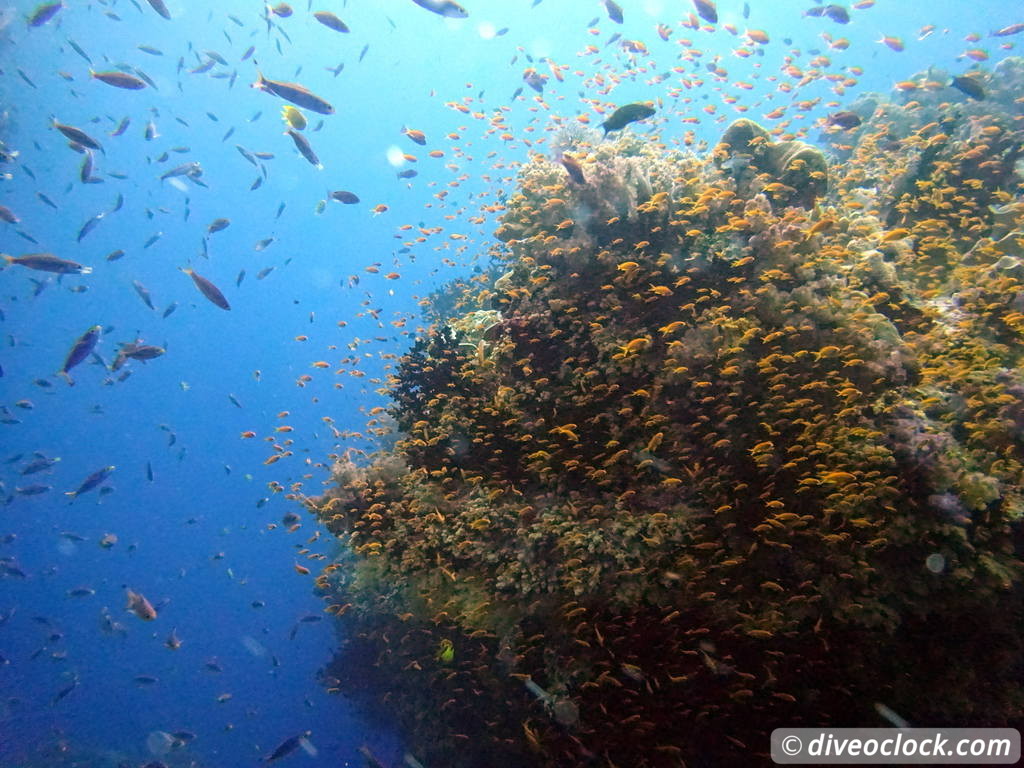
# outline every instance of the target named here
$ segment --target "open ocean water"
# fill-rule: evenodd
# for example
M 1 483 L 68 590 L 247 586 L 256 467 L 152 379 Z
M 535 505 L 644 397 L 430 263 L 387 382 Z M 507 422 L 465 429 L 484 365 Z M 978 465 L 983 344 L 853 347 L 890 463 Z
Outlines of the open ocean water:
M 502 215 L 514 204 L 521 170 L 539 156 L 556 175 L 548 208 L 575 194 L 572 163 L 587 186 L 601 146 L 628 137 L 706 159 L 734 120 L 748 117 L 772 131 L 772 140 L 798 139 L 824 151 L 834 179 L 865 155 L 850 154 L 873 110 L 848 111 L 864 93 L 884 94 L 905 111 L 915 98 L 966 103 L 976 121 L 987 100 L 968 91 L 997 87 L 991 73 L 1020 46 L 1024 6 L 1002 0 L 882 0 L 826 5 L 790 0 L 552 0 L 332 0 L 267 5 L 253 1 L 69 0 L 52 4 L 6 3 L 0 10 L 0 251 L 8 255 L 0 280 L 0 766 L 253 766 L 265 761 L 300 766 L 455 764 L 484 765 L 481 730 L 458 735 L 441 698 L 419 716 L 442 731 L 448 754 L 387 706 L 427 700 L 436 680 L 414 677 L 388 694 L 366 683 L 357 697 L 336 669 L 377 665 L 376 651 L 328 670 L 337 648 L 361 628 L 333 616 L 346 610 L 314 581 L 328 562 L 354 567 L 340 541 L 301 502 L 325 493 L 336 458 L 367 464 L 393 402 L 386 391 L 400 359 L 428 332 L 427 298 L 457 278 L 486 285 L 515 265 L 494 266 Z M 500 738 L 525 745 L 520 758 L 495 756 L 492 765 L 755 765 L 766 759 L 767 741 L 695 755 L 658 726 L 634 737 L 634 757 L 588 743 L 584 676 L 578 669 L 557 699 L 524 690 L 520 676 L 499 696 L 526 710 Z M 1017 221 L 992 239 L 1020 231 L 1022 106 L 1009 98 L 999 106 L 1016 136 L 1000 149 L 1008 167 L 990 204 Z M 612 669 L 641 704 L 668 684 L 618 646 Z M 583 446 L 599 438 L 558 399 L 539 433 L 560 430 Z M 656 239 L 636 230 L 609 272 L 625 279 L 659 255 L 632 243 Z M 759 676 L 762 665 L 694 644 L 693 658 L 722 677 L 746 663 Z M 800 202 L 812 222 L 849 214 L 834 182 L 830 192 Z M 1006 555 L 1004 611 L 1019 612 L 1020 551 Z M 457 669 L 465 648 L 431 638 L 424 664 Z M 595 210 L 591 199 L 550 220 L 546 236 L 560 238 Z M 649 348 L 659 324 L 615 340 L 627 358 Z M 976 507 L 974 524 L 1015 493 L 1006 480 Z M 756 579 L 790 593 L 801 580 L 781 565 Z M 605 139 L 599 125 L 630 103 L 650 108 L 623 116 Z M 583 348 L 553 337 L 536 340 L 566 359 Z M 659 452 L 652 432 L 638 439 L 637 464 Z M 1019 520 L 1008 512 L 997 527 L 1019 547 Z M 1016 462 L 1023 440 L 1018 423 L 1001 459 Z M 657 300 L 657 280 L 647 274 L 632 289 Z M 593 252 L 619 247 L 613 235 L 593 237 Z M 471 336 L 481 367 L 492 337 Z M 477 484 L 516 473 L 498 462 Z M 475 681 L 455 694 L 469 710 Z M 522 390 L 542 402 L 547 380 Z M 681 234 L 671 254 L 685 260 L 688 240 Z M 372 625 L 366 597 L 351 610 Z M 1020 365 L 1019 329 L 1006 354 Z M 561 313 L 576 289 L 542 311 Z M 422 557 L 442 567 L 443 546 Z M 519 276 L 539 291 L 548 277 Z M 754 705 L 743 717 L 755 723 L 765 712 Z M 560 454 L 555 473 L 582 450 Z M 523 221 L 544 219 L 542 202 Z M 898 563 L 884 550 L 873 564 Z

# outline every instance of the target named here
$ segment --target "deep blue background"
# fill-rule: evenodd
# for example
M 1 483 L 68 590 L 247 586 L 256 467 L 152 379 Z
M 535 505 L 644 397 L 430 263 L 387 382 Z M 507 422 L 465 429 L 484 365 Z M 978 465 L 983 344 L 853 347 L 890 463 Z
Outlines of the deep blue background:
M 0 224 L 0 250 L 14 255 L 44 250 L 94 267 L 92 275 L 62 278 L 13 266 L 0 273 L 2 328 L 0 402 L 19 423 L 0 425 L 0 461 L 0 476 L 9 505 L 0 507 L 0 558 L 10 558 L 28 578 L 0 577 L 0 616 L 17 609 L 0 632 L 0 766 L 64 739 L 73 749 L 119 752 L 141 760 L 150 731 L 188 729 L 198 734 L 190 755 L 213 766 L 250 766 L 290 735 L 311 728 L 319 755 L 288 758 L 308 766 L 344 766 L 366 742 L 387 762 L 401 759 L 400 737 L 387 722 L 366 722 L 343 697 L 328 697 L 314 679 L 336 644 L 333 621 L 306 624 L 289 640 L 296 619 L 324 607 L 293 562 L 319 567 L 295 552 L 317 531 L 311 517 L 294 533 L 267 527 L 298 507 L 266 487 L 273 480 L 315 496 L 326 478 L 327 457 L 351 444 L 335 439 L 323 416 L 342 430 L 362 431 L 390 361 L 407 348 L 419 321 L 419 299 L 445 280 L 486 265 L 493 220 L 474 222 L 482 206 L 511 190 L 515 163 L 540 150 L 556 116 L 597 115 L 591 104 L 661 99 L 661 140 L 677 143 L 688 129 L 712 143 L 739 113 L 758 120 L 775 107 L 821 96 L 816 111 L 788 110 L 789 131 L 803 130 L 866 90 L 884 90 L 933 64 L 960 73 L 974 64 L 962 52 L 985 47 L 995 63 L 1017 38 L 989 38 L 990 31 L 1023 19 L 1016 3 L 880 0 L 844 26 L 800 14 L 810 2 L 750 0 L 750 20 L 741 18 L 742 0 L 721 0 L 715 32 L 681 27 L 691 4 L 677 0 L 622 0 L 626 24 L 610 23 L 601 3 L 584 0 L 467 0 L 468 20 L 445 20 L 405 0 L 317 4 L 340 15 L 353 31 L 345 36 L 318 24 L 303 3 L 291 18 L 273 19 L 292 39 L 267 31 L 260 2 L 168 2 L 174 20 L 164 21 L 144 2 L 70 2 L 49 25 L 27 28 L 28 3 L 3 11 L 0 138 L 20 154 L 0 188 L 0 201 L 22 218 L 19 225 Z M 257 68 L 240 57 L 251 44 L 266 77 L 300 82 L 336 105 L 334 116 L 310 115 L 306 134 L 326 168 L 319 172 L 298 155 L 283 130 L 280 99 L 249 88 Z M 73 388 L 54 376 L 75 338 L 94 323 L 114 327 L 97 349 L 109 364 L 119 342 L 141 337 L 168 350 L 120 383 L 92 362 L 75 369 Z M 808 71 L 815 47 L 830 58 L 824 74 L 863 69 L 856 85 L 839 94 L 822 78 L 791 94 L 778 91 L 786 56 Z M 100 185 L 78 182 L 79 157 L 49 122 L 50 115 L 95 135 L 106 151 L 95 158 Z M 79 43 L 100 71 L 122 62 L 143 69 L 159 88 L 125 92 L 90 79 L 88 65 L 66 42 Z M 567 66 L 563 84 L 550 78 L 543 102 L 528 87 L 516 101 L 528 55 Z M 112 463 L 111 493 L 69 501 L 62 495 L 95 470 Z M 188 265 L 220 286 L 233 307 L 226 313 L 205 300 L 181 271 Z M 159 181 L 165 170 L 191 160 L 201 161 L 208 189 Z M 125 611 L 124 585 L 142 592 L 160 609 L 157 621 L 145 623 Z M 249 191 L 258 173 L 234 148 L 274 152 L 263 187 Z M 35 450 L 62 459 L 50 474 L 23 478 L 17 474 Z M 390 147 L 417 156 L 418 178 L 401 181 L 386 156 Z M 762 55 L 736 57 L 747 26 L 770 33 Z M 125 202 L 78 245 L 76 235 L 89 216 L 111 208 L 119 193 Z M 330 189 L 351 189 L 363 202 L 314 210 Z M 294 440 L 293 455 L 268 467 L 269 437 Z M 614 33 L 645 43 L 649 52 L 632 57 L 606 41 Z M 216 217 L 231 218 L 231 227 L 210 237 L 208 259 L 200 249 L 206 227 Z M 101 633 L 103 607 L 129 630 L 125 639 Z M 230 63 L 190 75 L 208 49 Z M 158 311 L 146 308 L 131 286 L 136 279 L 151 291 Z M 14 489 L 34 482 L 54 486 L 48 493 L 25 498 Z M 877 42 L 882 35 L 901 35 L 907 48 L 899 54 Z M 400 132 L 404 126 L 425 131 L 429 145 L 420 148 Z M 54 707 L 50 701 L 76 674 L 82 684 Z M 829 50 L 821 32 L 852 41 L 846 51 Z M 717 58 L 729 77 L 717 82 L 705 66 Z M 184 643 L 176 652 L 163 645 L 173 627 Z M 97 590 L 92 597 L 70 598 L 67 591 L 84 585 Z M 127 115 L 132 124 L 120 138 L 106 135 Z M 142 132 L 152 118 L 161 136 L 147 143 Z M 330 556 L 336 551 L 326 538 L 308 546 Z M 108 531 L 120 538 L 110 551 L 97 545 Z M 152 687 L 132 682 L 140 673 L 160 678 Z M 654 32 L 658 22 L 673 28 L 667 43 Z M 53 631 L 64 635 L 31 660 Z M 164 50 L 160 57 L 137 50 L 142 43 Z M 261 253 L 253 245 L 267 236 L 276 241 Z M 234 86 L 212 74 L 238 72 Z M 418 242 L 419 228 L 444 227 Z M 116 248 L 127 252 L 118 262 L 104 260 Z M 180 306 L 167 320 L 160 313 L 173 301 Z M 30 277 L 48 283 L 37 297 Z M 938 29 L 918 42 L 925 23 Z M 224 672 L 203 667 L 214 656 Z M 346 63 L 339 77 L 324 69 Z

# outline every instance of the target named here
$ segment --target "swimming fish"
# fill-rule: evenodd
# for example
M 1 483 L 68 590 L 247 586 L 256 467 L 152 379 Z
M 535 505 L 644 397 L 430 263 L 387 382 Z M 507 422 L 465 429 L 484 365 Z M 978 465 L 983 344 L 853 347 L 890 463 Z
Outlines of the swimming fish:
M 558 160 L 565 168 L 571 179 L 578 184 L 585 184 L 585 177 L 578 161 L 574 158 L 568 155 L 563 154 Z
M 828 123 L 839 127 L 845 130 L 851 130 L 861 125 L 862 121 L 861 117 L 856 113 L 851 111 L 839 111 L 828 116 Z
M 984 88 L 978 80 L 971 76 L 965 75 L 963 76 L 953 76 L 949 85 L 956 88 L 969 97 L 976 100 L 985 100 L 985 92 Z
M 171 16 L 167 7 L 163 0 L 146 0 L 149 4 L 159 15 L 168 20 L 170 20 Z
M 115 470 L 115 466 L 111 465 L 94 472 L 85 479 L 75 491 L 68 491 L 64 494 L 74 499 L 83 494 L 95 488 L 99 485 Z
M 630 123 L 645 119 L 655 114 L 656 110 L 650 105 L 643 103 L 633 103 L 617 108 L 608 119 L 601 123 L 605 136 L 612 131 L 620 130 Z
M 286 105 L 282 110 L 282 116 L 287 126 L 299 131 L 304 130 L 307 126 L 307 121 L 305 117 L 299 109 L 290 105 Z
M 190 276 L 201 293 L 212 303 L 224 310 L 230 310 L 230 305 L 220 290 L 209 280 L 196 273 L 192 269 L 182 268 L 181 271 Z
M 18 257 L 14 257 L 7 254 L 2 254 L 3 258 L 10 264 L 15 264 L 36 270 L 60 274 L 88 274 L 92 272 L 92 268 L 71 261 L 65 260 L 48 253 L 34 253 Z
M 150 602 L 141 593 L 137 593 L 129 588 L 126 588 L 127 603 L 126 610 L 130 610 L 141 619 L 147 621 L 154 620 L 157 616 L 157 612 Z
M 71 141 L 83 147 L 100 151 L 103 151 L 102 147 L 99 142 L 80 129 L 72 126 L 59 123 L 55 117 L 50 118 L 53 126 Z
M 718 16 L 716 6 L 713 0 L 693 0 L 694 5 L 697 12 L 700 17 L 709 23 L 714 24 L 718 22 Z
M 354 193 L 344 190 L 336 190 L 329 193 L 329 197 L 334 200 L 343 204 L 355 204 L 360 202 L 360 198 Z
M 59 374 L 65 377 L 69 385 L 75 384 L 69 374 L 70 370 L 85 360 L 94 350 L 100 338 L 102 330 L 101 325 L 94 325 L 79 337 L 72 346 L 67 355 Z
M 463 6 L 453 0 L 413 0 L 414 3 L 427 10 L 445 17 L 452 18 L 464 18 L 468 17 L 468 13 Z
M 349 27 L 338 17 L 334 13 L 327 11 L 316 11 L 313 15 L 320 23 L 334 30 L 342 33 L 346 33 L 350 32 Z
M 286 132 L 292 139 L 297 149 L 309 163 L 313 165 L 318 169 L 322 169 L 323 167 L 318 158 L 310 143 L 303 135 L 289 128 Z
M 331 104 L 299 84 L 269 80 L 259 73 L 257 82 L 251 84 L 253 88 L 263 90 L 311 111 L 326 115 L 333 114 L 335 110 Z
M 310 736 L 312 732 L 308 730 L 302 733 L 285 740 L 269 755 L 264 758 L 264 761 L 268 763 L 282 758 L 292 753 L 299 747 L 302 741 Z
M 63 7 L 63 2 L 57 2 L 40 5 L 28 19 L 28 26 L 33 27 L 38 27 L 44 25 L 52 19 Z
M 91 77 L 112 86 L 129 90 L 139 90 L 146 87 L 145 81 L 137 77 L 116 70 L 100 72 L 96 72 L 90 69 L 90 73 Z

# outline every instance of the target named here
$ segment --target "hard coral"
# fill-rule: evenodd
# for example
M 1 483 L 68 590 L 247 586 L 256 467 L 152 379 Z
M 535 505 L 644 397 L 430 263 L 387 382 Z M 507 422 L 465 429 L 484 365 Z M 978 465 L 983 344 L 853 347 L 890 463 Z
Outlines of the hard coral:
M 803 144 L 773 142 L 749 120 L 732 125 L 712 159 L 702 161 L 629 138 L 577 150 L 585 182 L 572 182 L 559 164 L 537 156 L 524 169 L 499 231 L 503 277 L 454 304 L 492 307 L 443 320 L 406 355 L 391 383 L 398 442 L 367 467 L 339 466 L 337 487 L 309 503 L 350 549 L 351 562 L 321 578 L 328 598 L 347 605 L 352 635 L 330 671 L 352 690 L 383 691 L 375 704 L 401 718 L 425 763 L 453 765 L 709 765 L 765 763 L 769 731 L 781 725 L 874 725 L 879 701 L 916 723 L 1020 725 L 1022 605 L 1021 521 L 1024 468 L 1022 352 L 1021 287 L 1017 256 L 992 244 L 1024 228 L 1024 207 L 1012 205 L 1012 174 L 968 159 L 981 144 L 1016 157 L 1020 140 L 975 128 L 954 106 L 937 107 L 957 148 L 922 127 L 890 146 L 882 140 L 881 103 L 827 193 L 824 156 Z M 892 152 L 892 174 L 948 185 L 915 197 L 870 154 Z M 1004 207 L 986 213 L 967 198 L 963 183 Z

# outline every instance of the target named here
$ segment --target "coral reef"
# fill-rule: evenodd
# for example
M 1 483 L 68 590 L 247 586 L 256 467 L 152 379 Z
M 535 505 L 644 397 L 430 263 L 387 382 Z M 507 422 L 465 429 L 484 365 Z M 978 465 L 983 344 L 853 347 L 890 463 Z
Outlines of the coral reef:
M 1021 105 L 1008 98 L 979 104 L 937 96 L 912 102 L 875 99 L 840 166 L 806 143 L 776 141 L 750 120 L 734 123 L 707 159 L 677 152 L 626 133 L 614 142 L 573 144 L 584 182 L 575 181 L 561 164 L 538 155 L 524 166 L 499 228 L 498 278 L 452 302 L 463 309 L 416 342 L 390 383 L 398 441 L 364 466 L 339 460 L 328 491 L 305 502 L 349 549 L 317 582 L 343 620 L 344 646 L 325 674 L 330 683 L 401 719 L 423 764 L 462 766 L 703 766 L 767 764 L 768 735 L 775 726 L 880 725 L 876 704 L 921 725 L 1019 725 L 1024 708 L 1022 534 L 1024 459 L 1024 204 L 1020 199 Z

